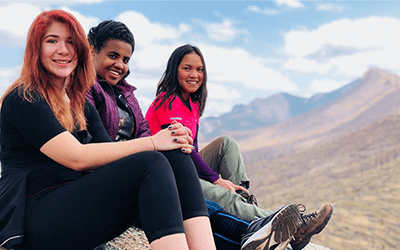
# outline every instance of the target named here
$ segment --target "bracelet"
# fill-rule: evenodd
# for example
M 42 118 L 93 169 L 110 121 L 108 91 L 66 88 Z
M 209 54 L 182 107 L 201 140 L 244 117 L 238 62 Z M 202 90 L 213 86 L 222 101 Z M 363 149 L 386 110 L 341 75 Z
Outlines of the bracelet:
M 157 148 L 155 143 L 151 135 L 149 138 L 151 141 L 154 147 L 154 151 L 157 151 Z

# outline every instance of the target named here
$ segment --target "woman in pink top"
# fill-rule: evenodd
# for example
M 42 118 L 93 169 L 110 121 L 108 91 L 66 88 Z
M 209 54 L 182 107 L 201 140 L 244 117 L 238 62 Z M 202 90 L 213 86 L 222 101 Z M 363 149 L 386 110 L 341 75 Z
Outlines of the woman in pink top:
M 195 164 L 206 199 L 216 202 L 223 208 L 234 215 L 248 221 L 253 221 L 248 228 L 261 227 L 259 233 L 253 234 L 245 234 L 242 239 L 241 249 L 249 250 L 261 247 L 266 250 L 273 249 L 283 249 L 290 243 L 294 250 L 300 250 L 308 244 L 312 235 L 319 233 L 327 223 L 332 213 L 332 208 L 331 204 L 325 204 L 319 211 L 309 215 L 302 215 L 303 220 L 298 231 L 289 233 L 289 238 L 281 239 L 273 243 L 269 240 L 272 235 L 279 234 L 278 227 L 271 226 L 274 222 L 264 224 L 252 220 L 256 217 L 267 217 L 272 211 L 262 209 L 257 206 L 254 196 L 248 194 L 249 182 L 245 170 L 242 158 L 237 144 L 232 138 L 225 136 L 218 138 L 198 152 L 198 136 L 199 120 L 204 110 L 207 97 L 207 76 L 205 63 L 202 53 L 197 47 L 188 44 L 177 48 L 172 54 L 168 61 L 167 68 L 158 85 L 157 96 L 148 110 L 145 117 L 149 124 L 151 133 L 154 134 L 170 125 L 175 119 L 191 130 L 194 137 L 193 145 L 196 149 L 192 151 L 191 156 Z M 294 222 L 290 220 L 285 221 L 290 224 Z
M 157 88 L 157 97 L 146 113 L 146 119 L 149 123 L 151 133 L 154 134 L 166 127 L 174 120 L 178 121 L 187 127 L 191 130 L 194 138 L 194 144 L 195 149 L 191 155 L 197 169 L 201 184 L 206 198 L 216 202 L 222 206 L 226 210 L 239 217 L 250 221 L 257 217 L 264 217 L 269 216 L 270 212 L 257 207 L 254 196 L 248 194 L 249 182 L 237 143 L 231 138 L 227 136 L 220 137 L 208 145 L 199 152 L 198 147 L 198 136 L 199 120 L 204 110 L 207 97 L 207 77 L 206 68 L 203 56 L 201 52 L 197 47 L 189 45 L 185 45 L 176 49 L 172 54 L 168 62 L 166 70 Z

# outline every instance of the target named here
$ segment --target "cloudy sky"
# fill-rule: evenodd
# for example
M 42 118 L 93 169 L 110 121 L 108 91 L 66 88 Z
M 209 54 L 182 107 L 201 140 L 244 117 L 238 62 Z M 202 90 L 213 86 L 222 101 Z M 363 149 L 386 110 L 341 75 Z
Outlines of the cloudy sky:
M 101 21 L 110 19 L 122 21 L 130 28 L 136 38 L 136 48 L 130 63 L 131 74 L 127 81 L 137 87 L 136 94 L 144 112 L 154 97 L 156 86 L 164 70 L 169 56 L 176 47 L 188 43 L 198 46 L 204 54 L 208 71 L 209 98 L 204 116 L 216 116 L 228 112 L 237 104 L 246 104 L 257 98 L 266 98 L 281 91 L 308 98 L 316 93 L 332 91 L 360 77 L 370 68 L 380 68 L 400 75 L 400 1 L 311 1 L 289 0 L 254 1 L 130 1 L 74 0 L 8 1 L 0 0 L 0 95 L 8 85 L 17 78 L 22 61 L 27 31 L 34 18 L 43 10 L 56 9 L 64 9 L 75 15 L 81 23 L 86 32 Z

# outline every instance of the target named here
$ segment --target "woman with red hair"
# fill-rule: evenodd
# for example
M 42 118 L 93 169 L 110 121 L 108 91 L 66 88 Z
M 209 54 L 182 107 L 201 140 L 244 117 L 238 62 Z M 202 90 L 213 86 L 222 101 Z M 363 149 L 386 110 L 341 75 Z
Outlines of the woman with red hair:
M 188 130 L 179 123 L 175 123 L 151 137 L 140 138 L 122 142 L 112 142 L 103 126 L 95 107 L 85 101 L 85 94 L 95 80 L 95 71 L 90 55 L 90 48 L 84 32 L 77 19 L 67 12 L 59 10 L 44 11 L 34 20 L 29 30 L 21 75 L 7 90 L 1 99 L 0 128 L 0 157 L 2 168 L 0 183 L 0 246 L 8 248 L 41 249 L 90 249 L 119 235 L 132 225 L 142 228 L 149 240 L 152 249 L 215 249 L 204 198 L 195 168 L 190 157 L 193 141 Z

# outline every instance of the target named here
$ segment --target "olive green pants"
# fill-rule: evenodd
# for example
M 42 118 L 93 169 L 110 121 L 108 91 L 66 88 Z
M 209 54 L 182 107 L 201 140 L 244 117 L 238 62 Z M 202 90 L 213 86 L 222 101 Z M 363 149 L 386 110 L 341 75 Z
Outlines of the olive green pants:
M 224 136 L 218 138 L 209 144 L 199 152 L 200 155 L 207 165 L 223 178 L 231 181 L 235 184 L 239 185 L 242 183 L 250 183 L 246 173 L 242 157 L 237 142 L 230 137 Z M 251 221 L 257 217 L 264 217 L 269 216 L 272 212 L 269 210 L 265 210 L 251 204 L 248 204 L 242 196 L 213 183 L 200 179 L 200 182 L 206 199 L 216 202 L 227 211 L 236 216 L 247 221 Z

